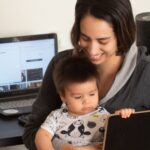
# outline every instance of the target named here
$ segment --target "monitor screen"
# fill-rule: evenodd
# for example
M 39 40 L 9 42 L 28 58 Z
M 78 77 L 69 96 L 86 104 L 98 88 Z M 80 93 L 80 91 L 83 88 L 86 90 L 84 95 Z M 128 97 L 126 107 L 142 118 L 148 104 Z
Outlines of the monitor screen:
M 0 96 L 4 95 L 8 95 L 22 93 L 28 91 L 35 91 L 39 89 L 41 85 L 44 74 L 49 63 L 52 58 L 56 53 L 58 49 L 57 42 L 57 38 L 56 34 L 53 33 L 49 34 L 33 35 L 16 37 L 6 38 L 0 38 L 0 91 Z

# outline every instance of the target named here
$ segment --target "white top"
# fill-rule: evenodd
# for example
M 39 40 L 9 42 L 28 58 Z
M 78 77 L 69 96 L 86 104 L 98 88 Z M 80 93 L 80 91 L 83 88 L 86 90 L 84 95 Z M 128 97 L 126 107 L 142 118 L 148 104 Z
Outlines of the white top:
M 43 124 L 42 123 L 41 127 L 51 133 L 53 137 L 53 144 L 55 149 L 58 150 L 61 146 L 61 145 L 65 143 L 69 143 L 74 145 L 79 146 L 87 145 L 93 143 L 98 143 L 102 142 L 103 138 L 104 129 L 105 121 L 109 113 L 103 108 L 102 107 L 98 107 L 95 111 L 84 115 L 78 116 L 72 116 L 69 114 L 68 113 L 67 109 L 62 107 L 62 108 L 56 110 L 50 113 Z

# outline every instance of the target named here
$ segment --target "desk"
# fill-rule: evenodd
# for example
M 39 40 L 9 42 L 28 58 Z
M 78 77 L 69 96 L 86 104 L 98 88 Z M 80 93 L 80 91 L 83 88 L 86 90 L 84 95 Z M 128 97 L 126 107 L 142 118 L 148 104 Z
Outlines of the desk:
M 9 146 L 23 144 L 22 140 L 22 136 L 24 131 L 24 127 L 18 123 L 17 117 L 3 118 L 0 116 L 0 147 L 5 146 Z

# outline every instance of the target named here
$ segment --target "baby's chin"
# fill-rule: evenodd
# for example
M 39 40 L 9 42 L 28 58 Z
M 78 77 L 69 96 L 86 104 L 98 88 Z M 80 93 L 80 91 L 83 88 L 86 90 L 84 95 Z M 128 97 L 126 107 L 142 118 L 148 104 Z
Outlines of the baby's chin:
M 95 108 L 91 107 L 85 107 L 87 108 L 83 108 L 80 112 L 75 112 L 77 113 L 73 112 L 75 113 L 71 112 L 68 113 L 72 116 L 78 116 L 87 114 L 92 112 L 95 111 Z

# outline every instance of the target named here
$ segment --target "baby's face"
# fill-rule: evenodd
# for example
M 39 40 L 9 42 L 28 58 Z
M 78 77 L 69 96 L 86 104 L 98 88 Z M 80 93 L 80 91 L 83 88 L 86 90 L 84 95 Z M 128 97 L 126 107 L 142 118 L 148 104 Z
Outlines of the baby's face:
M 65 95 L 63 96 L 61 96 L 61 98 L 66 104 L 68 108 L 70 114 L 75 116 L 79 115 L 83 115 L 91 112 L 94 111 L 97 106 L 99 102 L 98 90 L 97 86 L 96 81 L 95 79 L 92 79 L 82 83 L 73 83 L 69 85 L 65 88 Z

